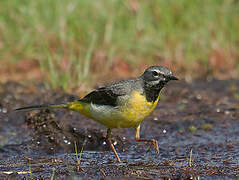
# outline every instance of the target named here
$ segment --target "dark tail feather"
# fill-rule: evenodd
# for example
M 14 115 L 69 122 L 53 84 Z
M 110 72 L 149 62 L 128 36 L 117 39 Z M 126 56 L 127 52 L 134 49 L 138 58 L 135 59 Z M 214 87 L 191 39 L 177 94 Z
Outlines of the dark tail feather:
M 40 105 L 30 106 L 18 108 L 14 110 L 15 112 L 22 111 L 27 111 L 38 110 L 42 109 L 55 108 L 66 108 L 69 106 L 66 104 L 54 104 L 50 105 Z

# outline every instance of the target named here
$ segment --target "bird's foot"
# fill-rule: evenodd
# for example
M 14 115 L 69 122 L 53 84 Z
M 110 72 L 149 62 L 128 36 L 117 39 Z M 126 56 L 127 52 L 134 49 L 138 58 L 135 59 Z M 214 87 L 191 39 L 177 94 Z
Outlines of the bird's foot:
M 154 139 L 136 139 L 136 141 L 141 142 L 151 142 L 156 152 L 159 153 L 158 141 Z

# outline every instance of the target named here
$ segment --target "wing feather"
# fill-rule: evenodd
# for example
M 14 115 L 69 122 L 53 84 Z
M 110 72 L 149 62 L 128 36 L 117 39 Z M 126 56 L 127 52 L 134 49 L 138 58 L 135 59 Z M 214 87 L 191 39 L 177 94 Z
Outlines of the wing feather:
M 84 98 L 80 99 L 80 101 L 88 103 L 91 103 L 101 105 L 109 105 L 114 107 L 117 106 L 117 101 L 120 96 L 122 96 L 126 95 L 129 90 L 126 86 L 125 88 L 125 84 L 124 82 L 120 82 L 122 83 L 112 84 L 112 85 L 99 88 L 86 95 Z

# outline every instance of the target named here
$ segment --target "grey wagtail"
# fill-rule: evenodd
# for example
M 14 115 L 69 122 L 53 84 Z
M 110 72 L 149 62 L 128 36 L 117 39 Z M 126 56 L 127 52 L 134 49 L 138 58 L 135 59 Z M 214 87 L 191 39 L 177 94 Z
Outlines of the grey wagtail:
M 152 66 L 148 68 L 144 72 L 141 76 L 132 79 L 119 81 L 97 89 L 91 92 L 81 99 L 74 101 L 61 104 L 41 105 L 32 106 L 19 108 L 14 111 L 34 110 L 36 109 L 59 108 L 64 108 L 70 110 L 76 111 L 102 124 L 107 127 L 107 134 L 106 138 L 117 159 L 120 163 L 120 159 L 111 141 L 111 130 L 114 128 L 135 128 L 135 137 L 136 141 L 151 142 L 155 149 L 157 153 L 159 153 L 158 142 L 154 139 L 140 139 L 140 125 L 143 120 L 155 109 L 159 100 L 159 93 L 162 88 L 171 80 L 178 80 L 172 73 L 168 68 L 160 66 Z

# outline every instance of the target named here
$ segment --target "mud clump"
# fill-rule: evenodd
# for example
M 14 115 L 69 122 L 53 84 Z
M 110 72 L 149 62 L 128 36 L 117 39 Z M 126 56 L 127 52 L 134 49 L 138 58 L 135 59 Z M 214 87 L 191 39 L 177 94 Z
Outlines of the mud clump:
M 48 154 L 61 153 L 75 153 L 75 145 L 79 149 L 84 148 L 84 150 L 106 151 L 110 149 L 106 143 L 106 139 L 102 130 L 96 129 L 90 128 L 92 129 L 87 129 L 75 127 L 70 124 L 61 123 L 57 118 L 55 113 L 49 110 L 43 110 L 39 111 L 34 111 L 26 114 L 25 121 L 28 127 L 31 132 L 32 137 L 31 145 L 35 148 L 39 148 L 44 152 Z

